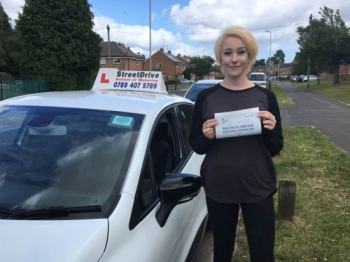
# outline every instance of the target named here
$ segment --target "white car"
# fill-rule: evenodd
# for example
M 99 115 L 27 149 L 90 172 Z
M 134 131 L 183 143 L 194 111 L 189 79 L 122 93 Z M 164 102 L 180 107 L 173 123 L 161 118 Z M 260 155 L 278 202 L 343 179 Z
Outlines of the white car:
M 212 87 L 221 82 L 222 82 L 222 79 L 209 79 L 205 80 L 200 80 L 194 83 L 187 91 L 184 96 L 186 98 L 194 102 L 195 102 L 196 99 L 200 91 Z
M 317 76 L 315 75 L 309 75 L 309 82 L 310 81 L 317 81 Z M 303 82 L 307 82 L 307 77 L 308 77 L 306 74 L 303 78 Z
M 204 157 L 193 152 L 188 142 L 188 136 L 193 104 L 190 100 L 178 96 L 166 94 L 163 78 L 159 72 L 130 72 L 135 78 L 128 77 L 129 72 L 101 68 L 92 91 L 47 92 L 23 96 L 5 100 L 0 103 L 0 233 L 0 261 L 23 262 L 61 262 L 65 261 L 102 262 L 178 262 L 191 261 L 206 226 L 207 212 L 204 193 L 201 189 L 200 166 Z
M 184 79 L 180 79 L 180 84 L 193 84 L 194 81 L 183 78 Z
M 249 75 L 248 79 L 252 82 L 255 83 L 255 84 L 260 86 L 266 88 L 266 82 L 267 78 L 265 74 L 266 73 L 260 72 L 253 72 Z

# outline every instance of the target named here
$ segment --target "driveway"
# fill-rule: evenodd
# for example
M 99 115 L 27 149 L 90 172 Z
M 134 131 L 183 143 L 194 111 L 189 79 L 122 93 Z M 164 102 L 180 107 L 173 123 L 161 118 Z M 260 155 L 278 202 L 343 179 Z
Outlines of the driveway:
M 289 82 L 274 82 L 291 98 L 295 104 L 292 106 L 280 109 L 282 118 L 282 126 L 313 126 L 319 130 L 325 135 L 339 148 L 349 154 L 350 154 L 350 107 L 322 95 L 316 94 L 304 89 L 293 86 L 293 84 Z

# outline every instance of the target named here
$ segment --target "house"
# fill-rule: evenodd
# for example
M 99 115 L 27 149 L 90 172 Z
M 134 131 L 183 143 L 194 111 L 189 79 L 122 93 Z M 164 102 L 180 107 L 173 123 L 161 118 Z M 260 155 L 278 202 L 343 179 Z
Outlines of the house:
M 348 65 L 340 65 L 339 70 L 339 80 L 340 82 L 345 81 L 350 81 L 350 64 L 346 64 Z M 334 81 L 334 74 L 329 73 L 325 72 L 324 72 L 320 74 L 320 76 L 321 80 L 325 80 Z
M 181 54 L 178 54 L 176 57 L 176 58 L 184 63 L 185 67 L 184 71 L 187 67 L 191 66 L 190 65 L 190 61 L 188 57 L 186 56 L 181 56 Z
M 171 51 L 164 52 L 164 48 L 161 48 L 151 56 L 152 70 L 153 71 L 161 71 L 165 79 L 173 79 L 176 77 L 180 77 L 188 64 L 187 64 L 178 57 L 172 55 Z M 150 69 L 150 57 L 143 62 L 143 70 L 145 71 L 149 71 Z
M 143 62 L 145 59 L 143 55 L 133 53 L 130 49 L 125 47 L 124 44 L 115 42 L 109 42 L 102 42 L 101 47 L 100 68 L 117 68 L 121 70 L 140 71 L 143 70 Z
M 286 63 L 282 64 L 277 64 L 273 66 L 272 71 L 272 75 L 286 76 L 286 79 L 289 79 L 292 73 L 292 63 Z
M 268 75 L 268 70 L 267 65 L 259 65 L 254 67 L 253 66 L 252 72 L 262 72 L 266 74 L 264 75 Z

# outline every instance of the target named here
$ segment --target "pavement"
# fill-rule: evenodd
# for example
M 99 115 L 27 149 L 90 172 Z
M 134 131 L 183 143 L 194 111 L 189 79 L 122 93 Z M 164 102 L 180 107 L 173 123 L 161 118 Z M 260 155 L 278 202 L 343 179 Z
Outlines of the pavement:
M 350 155 L 350 107 L 337 101 L 301 88 L 296 87 L 288 81 L 276 81 L 272 83 L 279 86 L 293 101 L 294 105 L 289 107 L 281 108 L 280 109 L 282 120 L 282 126 L 312 126 L 320 131 L 332 141 L 335 145 L 337 147 L 346 153 Z M 208 228 L 204 235 L 203 239 L 198 248 L 198 250 L 193 262 L 212 262 L 212 251 L 213 241 L 211 232 Z M 169 92 L 183 96 L 186 91 L 184 88 L 179 90 L 173 90 Z
M 319 130 L 332 141 L 335 145 L 337 147 L 346 153 L 350 155 L 350 107 L 344 104 L 319 94 L 313 93 L 307 90 L 296 87 L 291 83 L 286 81 L 286 82 L 280 81 L 282 82 L 275 82 L 288 96 L 292 98 L 294 105 L 289 107 L 282 108 L 280 109 L 282 118 L 282 126 L 312 126 Z

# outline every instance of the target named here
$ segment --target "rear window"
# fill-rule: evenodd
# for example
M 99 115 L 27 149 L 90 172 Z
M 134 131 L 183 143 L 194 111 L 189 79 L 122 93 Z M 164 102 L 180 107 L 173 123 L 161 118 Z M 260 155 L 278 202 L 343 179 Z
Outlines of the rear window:
M 216 83 L 196 83 L 192 85 L 192 86 L 189 90 L 185 97 L 188 99 L 192 100 L 190 101 L 195 101 L 198 95 L 202 90 L 212 87 L 216 85 Z
M 265 75 L 261 74 L 251 74 L 249 78 L 251 80 L 261 81 L 265 81 L 266 79 L 265 80 Z

